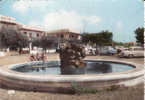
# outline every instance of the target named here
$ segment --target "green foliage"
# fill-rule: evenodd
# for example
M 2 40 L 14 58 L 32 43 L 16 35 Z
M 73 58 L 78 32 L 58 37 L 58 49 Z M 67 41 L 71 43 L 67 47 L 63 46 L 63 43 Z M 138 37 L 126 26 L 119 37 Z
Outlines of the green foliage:
M 74 39 L 68 40 L 64 39 L 55 37 L 56 36 L 44 36 L 38 39 L 34 39 L 32 42 L 33 46 L 41 47 L 45 50 L 49 48 L 55 48 L 56 50 L 56 46 L 57 47 L 59 43 L 69 42 L 72 43 L 81 44 L 81 41 L 79 40 L 72 40 Z
M 113 41 L 113 44 L 116 46 L 123 46 L 124 44 L 125 43 Z
M 72 89 L 75 94 L 87 93 L 91 93 L 94 94 L 98 92 L 98 90 L 96 89 L 91 89 L 84 87 L 83 87 L 80 85 L 76 83 L 72 83 Z
M 106 31 L 101 31 L 103 32 L 96 33 L 92 33 L 88 34 L 90 33 L 85 33 L 82 35 L 82 39 L 83 43 L 89 44 L 88 43 L 90 42 L 100 46 L 107 45 L 111 45 L 112 44 L 112 40 L 113 36 L 112 32 Z
M 135 32 L 137 42 L 142 44 L 143 46 L 144 42 L 144 28 L 142 27 L 141 29 L 140 27 L 136 29 Z
M 56 48 L 58 43 L 58 41 L 56 37 L 43 36 L 42 38 L 34 40 L 33 42 L 33 46 L 36 46 L 41 47 L 45 50 L 48 48 Z
M 22 34 L 17 30 L 8 28 L 3 28 L 0 32 L 0 40 L 1 44 L 3 47 L 16 48 L 20 48 L 28 46 L 28 42 L 29 44 L 28 39 L 28 38 Z

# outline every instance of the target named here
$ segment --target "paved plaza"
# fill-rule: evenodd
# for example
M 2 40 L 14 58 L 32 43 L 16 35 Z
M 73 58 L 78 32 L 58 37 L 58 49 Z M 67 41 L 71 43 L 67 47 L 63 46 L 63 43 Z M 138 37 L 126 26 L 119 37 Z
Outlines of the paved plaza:
M 48 93 L 32 92 L 20 91 L 14 90 L 0 89 L 0 100 L 97 100 L 96 98 L 100 98 L 98 100 L 116 100 L 118 96 L 121 96 L 122 98 L 118 100 L 130 100 L 132 99 L 129 99 L 130 97 L 133 98 L 132 100 L 139 100 L 143 100 L 143 85 L 139 85 L 139 86 L 131 88 L 125 90 L 121 90 L 113 92 L 106 92 L 106 95 L 105 92 L 94 94 L 84 94 L 78 95 L 62 94 Z M 6 57 L 0 58 L 0 66 L 13 64 L 27 62 L 29 61 L 29 56 L 28 54 L 24 55 L 19 55 L 16 53 L 10 53 L 12 54 L 8 54 Z M 119 58 L 116 56 L 88 56 L 84 59 L 101 59 L 112 60 L 116 60 L 127 61 L 136 63 L 140 64 L 144 64 L 144 59 L 142 58 L 134 58 L 130 59 L 126 58 Z M 59 59 L 59 55 L 57 54 L 48 54 L 48 61 L 53 60 Z M 131 90 L 132 92 L 132 93 L 130 92 Z
M 21 55 L 17 54 L 19 53 L 11 53 L 9 54 L 5 57 L 0 58 L 0 65 L 6 65 L 20 63 L 27 62 L 31 61 L 29 59 L 30 55 L 29 54 Z M 142 58 L 134 58 L 130 59 L 126 58 L 120 58 L 116 56 L 118 55 L 114 56 L 88 56 L 84 59 L 97 59 L 112 60 L 118 60 L 132 62 L 139 64 L 144 64 L 144 59 Z M 58 60 L 59 58 L 59 54 L 48 54 L 47 57 L 48 61 L 53 60 Z

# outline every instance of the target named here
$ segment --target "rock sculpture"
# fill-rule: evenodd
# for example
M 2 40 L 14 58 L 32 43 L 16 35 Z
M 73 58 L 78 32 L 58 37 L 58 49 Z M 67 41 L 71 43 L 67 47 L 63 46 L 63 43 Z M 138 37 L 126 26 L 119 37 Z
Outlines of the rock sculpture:
M 85 67 L 85 63 L 83 62 L 83 58 L 84 59 L 86 55 L 85 56 L 85 51 L 83 46 L 78 44 L 68 43 L 64 43 L 60 45 L 60 54 L 61 66 L 59 67 L 64 68 L 70 67 L 73 68 L 80 68 Z

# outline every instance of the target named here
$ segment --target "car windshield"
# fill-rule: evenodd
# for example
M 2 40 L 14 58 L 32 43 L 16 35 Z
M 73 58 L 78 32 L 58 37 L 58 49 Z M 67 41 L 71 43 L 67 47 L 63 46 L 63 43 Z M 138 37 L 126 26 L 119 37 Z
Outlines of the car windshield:
M 129 50 L 139 51 L 144 50 L 144 48 L 129 48 Z

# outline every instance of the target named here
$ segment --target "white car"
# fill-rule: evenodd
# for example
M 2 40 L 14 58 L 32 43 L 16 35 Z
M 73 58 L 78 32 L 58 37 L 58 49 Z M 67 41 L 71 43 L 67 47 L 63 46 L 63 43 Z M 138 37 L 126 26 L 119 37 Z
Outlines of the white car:
M 49 49 L 45 51 L 48 53 L 56 53 L 56 49 Z
M 144 57 L 144 48 L 142 47 L 132 47 L 127 50 L 122 51 L 119 55 L 121 57 L 126 57 L 130 58 L 137 57 Z
M 86 55 L 96 55 L 96 48 L 89 48 L 85 47 L 85 51 Z

